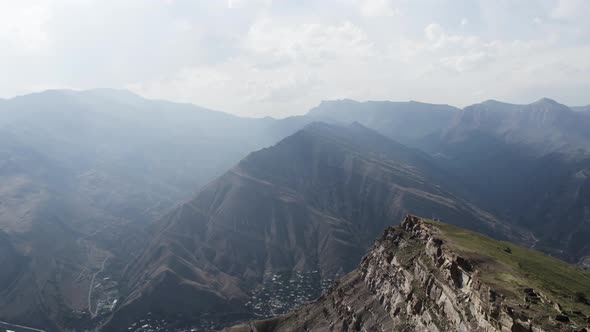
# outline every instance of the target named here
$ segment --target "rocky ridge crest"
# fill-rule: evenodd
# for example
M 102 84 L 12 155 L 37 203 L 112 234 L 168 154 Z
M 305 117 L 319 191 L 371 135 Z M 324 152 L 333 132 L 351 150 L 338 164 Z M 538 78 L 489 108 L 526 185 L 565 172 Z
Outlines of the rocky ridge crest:
M 434 222 L 429 222 L 409 214 L 399 226 L 388 228 L 365 257 L 358 268 L 340 280 L 331 290 L 316 301 L 287 315 L 268 320 L 255 322 L 227 329 L 231 332 L 248 331 L 438 331 L 588 331 L 588 318 L 580 312 L 575 321 L 564 312 L 560 304 L 554 302 L 544 293 L 532 288 L 524 288 L 520 298 L 505 295 L 481 279 L 484 272 L 477 267 L 485 263 L 466 257 L 452 250 Z

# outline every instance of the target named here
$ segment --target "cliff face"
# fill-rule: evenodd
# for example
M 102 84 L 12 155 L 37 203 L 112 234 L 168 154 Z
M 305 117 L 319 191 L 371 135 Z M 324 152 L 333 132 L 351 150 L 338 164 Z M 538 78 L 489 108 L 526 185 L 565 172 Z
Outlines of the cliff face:
M 229 332 L 250 331 L 465 331 L 585 331 L 589 325 L 590 304 L 572 301 L 567 289 L 583 289 L 575 294 L 583 299 L 590 288 L 590 275 L 568 265 L 536 252 L 478 235 L 471 238 L 472 233 L 440 223 L 427 221 L 409 215 L 399 227 L 388 228 L 365 257 L 357 269 L 340 280 L 331 290 L 316 301 L 285 316 L 229 328 Z M 536 276 L 529 274 L 525 264 L 540 260 L 556 273 Z M 467 247 L 461 236 L 466 235 L 482 245 L 477 255 Z M 494 259 L 488 255 L 488 244 L 510 259 Z M 506 273 L 511 260 L 519 260 L 516 266 L 523 266 L 523 271 L 516 270 Z M 552 276 L 562 280 L 562 286 L 551 285 Z M 439 224 L 450 229 L 443 231 Z M 529 279 L 519 279 L 524 275 Z
M 391 317 L 395 326 L 406 326 L 408 330 L 441 331 L 473 331 L 477 330 L 492 331 L 496 330 L 527 331 L 534 325 L 530 323 L 530 317 L 516 312 L 506 305 L 503 297 L 479 279 L 479 273 L 470 262 L 443 247 L 443 241 L 435 236 L 431 228 L 414 217 L 408 217 L 402 225 L 402 230 L 388 229 L 383 237 L 361 263 L 360 271 L 364 281 Z

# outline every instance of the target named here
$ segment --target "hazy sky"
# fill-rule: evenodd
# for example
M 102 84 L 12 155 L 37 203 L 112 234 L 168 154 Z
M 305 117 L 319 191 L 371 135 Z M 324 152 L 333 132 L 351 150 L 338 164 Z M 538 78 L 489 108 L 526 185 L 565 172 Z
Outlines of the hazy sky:
M 590 0 L 218 0 L 1 0 L 0 10 L 0 98 L 51 88 L 86 89 L 96 87 L 128 88 L 145 96 L 188 102 L 241 115 L 267 115 L 279 117 L 304 113 L 322 100 L 342 98 L 385 100 L 416 100 L 462 106 L 487 99 L 529 102 L 546 96 L 571 105 L 590 104 Z

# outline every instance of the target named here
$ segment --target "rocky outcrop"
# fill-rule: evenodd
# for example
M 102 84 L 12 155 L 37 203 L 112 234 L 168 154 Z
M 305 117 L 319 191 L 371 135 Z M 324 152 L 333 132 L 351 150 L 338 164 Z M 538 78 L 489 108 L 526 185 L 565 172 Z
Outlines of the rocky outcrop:
M 569 323 L 562 315 L 561 308 L 540 292 L 530 288 L 522 289 L 524 297 L 518 301 L 506 296 L 482 280 L 482 272 L 478 267 L 480 263 L 454 252 L 439 235 L 439 230 L 432 224 L 413 216 L 407 216 L 400 226 L 388 228 L 365 257 L 357 269 L 345 277 L 326 294 L 313 303 L 287 315 L 269 320 L 250 323 L 226 329 L 230 332 L 245 331 L 470 331 L 572 331 L 585 331 L 585 327 Z M 537 301 L 542 304 L 533 308 L 531 301 Z
M 517 314 L 513 309 L 503 303 L 503 297 L 479 280 L 479 273 L 469 261 L 445 249 L 442 240 L 436 237 L 429 225 L 420 222 L 418 218 L 410 216 L 402 223 L 401 229 L 389 228 L 384 236 L 364 259 L 360 268 L 363 279 L 390 315 L 396 326 L 406 325 L 410 330 L 429 331 L 494 331 L 498 330 L 518 331 L 541 330 L 534 327 L 528 317 Z

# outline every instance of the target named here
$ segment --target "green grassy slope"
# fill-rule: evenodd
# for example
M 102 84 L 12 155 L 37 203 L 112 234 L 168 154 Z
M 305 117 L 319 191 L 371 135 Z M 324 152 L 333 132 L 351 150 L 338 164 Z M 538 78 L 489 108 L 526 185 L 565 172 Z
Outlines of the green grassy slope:
M 503 241 L 499 241 L 478 233 L 473 232 L 441 222 L 429 220 L 425 220 L 425 222 L 436 227 L 439 231 L 440 236 L 451 250 L 476 263 L 477 269 L 481 271 L 480 278 L 508 298 L 518 304 L 523 302 L 525 288 L 533 288 L 536 292 L 540 292 L 552 301 L 560 305 L 564 313 L 568 314 L 574 320 L 581 320 L 590 315 L 590 273 L 540 252 Z M 542 311 L 543 307 L 538 307 Z

